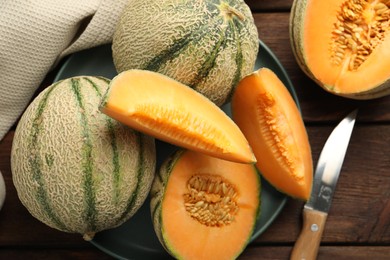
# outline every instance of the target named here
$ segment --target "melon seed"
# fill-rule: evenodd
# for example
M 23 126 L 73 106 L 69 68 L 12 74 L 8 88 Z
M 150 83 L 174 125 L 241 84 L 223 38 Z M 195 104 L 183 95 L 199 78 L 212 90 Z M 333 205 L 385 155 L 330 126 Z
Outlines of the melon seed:
M 334 29 L 331 37 L 330 48 L 330 55 L 333 64 L 337 66 L 344 66 L 344 62 L 348 64 L 345 67 L 352 71 L 357 70 L 366 60 L 377 46 L 381 44 L 388 32 L 390 13 L 390 1 L 346 0 L 341 6 L 336 16 L 337 20 L 334 24 Z
M 184 194 L 184 207 L 191 217 L 200 223 L 207 226 L 214 227 L 219 227 L 231 224 L 239 210 L 237 199 L 238 192 L 235 186 L 226 179 L 220 176 L 209 174 L 199 174 L 191 176 L 187 183 L 187 193 Z

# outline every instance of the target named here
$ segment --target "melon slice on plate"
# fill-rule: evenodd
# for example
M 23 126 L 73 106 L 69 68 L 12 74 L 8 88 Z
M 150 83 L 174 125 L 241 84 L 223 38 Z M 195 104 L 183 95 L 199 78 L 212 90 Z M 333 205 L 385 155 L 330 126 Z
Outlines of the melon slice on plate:
M 143 70 L 130 70 L 121 73 L 112 80 L 109 88 L 101 103 L 100 109 L 107 115 L 133 128 L 167 142 L 175 145 L 204 153 L 209 155 L 228 160 L 245 163 L 252 163 L 256 160 L 246 139 L 236 124 L 217 106 L 204 96 L 187 86 L 159 73 Z
M 232 110 L 233 118 L 243 132 L 250 144 L 254 152 L 257 159 L 256 165 L 264 177 L 276 188 L 280 191 L 293 197 L 305 200 L 309 198 L 311 192 L 313 175 L 313 170 L 310 144 L 303 120 L 296 104 L 287 89 L 277 76 L 270 70 L 266 68 L 261 68 L 243 79 L 239 84 L 235 91 L 232 101 Z

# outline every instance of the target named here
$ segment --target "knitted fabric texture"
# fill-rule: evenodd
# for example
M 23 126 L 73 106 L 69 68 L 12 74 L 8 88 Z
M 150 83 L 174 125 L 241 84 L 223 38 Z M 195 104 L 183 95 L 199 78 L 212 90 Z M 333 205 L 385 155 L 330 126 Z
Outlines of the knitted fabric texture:
M 63 58 L 72 53 L 100 45 L 110 43 L 119 17 L 128 0 L 1 0 L 0 6 L 0 141 L 24 111 L 42 81 L 50 70 Z

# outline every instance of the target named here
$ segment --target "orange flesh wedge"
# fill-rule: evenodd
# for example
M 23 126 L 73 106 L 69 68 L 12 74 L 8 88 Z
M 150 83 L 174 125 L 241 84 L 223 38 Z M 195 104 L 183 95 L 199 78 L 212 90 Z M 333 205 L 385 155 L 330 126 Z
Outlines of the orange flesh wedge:
M 130 70 L 121 73 L 113 79 L 100 107 L 101 111 L 111 117 L 137 130 L 172 144 L 220 158 L 241 163 L 254 163 L 256 160 L 246 139 L 235 123 L 218 107 L 205 97 L 194 90 L 170 78 L 158 73 L 144 70 Z
M 191 151 L 185 151 L 174 167 L 170 175 L 162 204 L 162 223 L 164 240 L 171 251 L 180 259 L 232 259 L 238 255 L 244 249 L 252 234 L 257 218 L 258 212 L 260 205 L 260 180 L 254 165 L 230 162 Z M 212 227 L 202 224 L 190 216 L 185 207 L 183 200 L 184 194 L 188 193 L 188 180 L 194 175 L 209 175 L 222 177 L 234 186 L 238 194 L 235 200 L 239 208 L 238 212 L 234 216 L 234 220 L 229 224 L 218 227 L 216 226 Z
M 352 60 L 356 60 L 359 56 L 363 57 L 351 49 L 362 48 L 360 40 L 351 41 L 351 45 L 344 45 L 345 52 L 339 64 L 335 64 L 331 57 L 332 53 L 330 50 L 335 43 L 336 37 L 340 30 L 336 31 L 337 18 L 340 14 L 343 4 L 353 1 L 337 0 L 329 0 L 325 1 L 307 1 L 303 30 L 303 42 L 306 65 L 314 76 L 329 89 L 337 93 L 348 94 L 369 91 L 387 81 L 390 77 L 390 37 L 385 32 L 384 39 L 379 42 L 368 56 L 364 57 L 365 61 L 357 68 L 351 69 L 349 66 Z M 365 42 L 371 42 L 376 41 L 375 36 L 367 37 L 374 28 L 378 14 L 375 5 L 385 1 L 372 1 L 363 5 L 361 14 L 357 13 L 361 18 L 356 23 L 358 28 L 354 34 Z M 356 46 L 351 48 L 352 44 Z
M 311 151 L 307 133 L 300 113 L 292 97 L 284 85 L 272 71 L 266 68 L 262 68 L 244 78 L 239 84 L 235 91 L 232 101 L 232 108 L 233 118 L 244 134 L 251 145 L 257 159 L 256 165 L 264 177 L 275 187 L 282 192 L 296 198 L 307 200 L 310 196 L 313 175 Z

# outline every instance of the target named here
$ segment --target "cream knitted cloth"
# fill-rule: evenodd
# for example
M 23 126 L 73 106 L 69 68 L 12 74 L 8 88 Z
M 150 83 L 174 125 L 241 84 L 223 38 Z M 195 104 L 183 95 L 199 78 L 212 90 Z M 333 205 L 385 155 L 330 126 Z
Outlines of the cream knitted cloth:
M 60 59 L 69 54 L 99 45 L 111 42 L 114 29 L 120 14 L 128 0 L 0 0 L 0 141 L 25 109 L 34 93 L 48 72 Z

